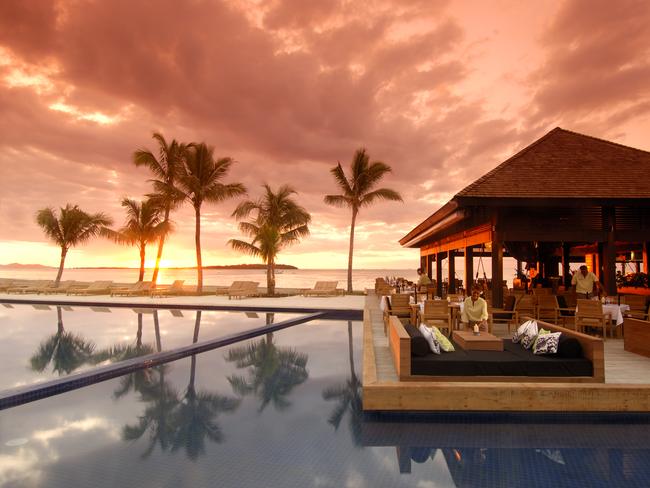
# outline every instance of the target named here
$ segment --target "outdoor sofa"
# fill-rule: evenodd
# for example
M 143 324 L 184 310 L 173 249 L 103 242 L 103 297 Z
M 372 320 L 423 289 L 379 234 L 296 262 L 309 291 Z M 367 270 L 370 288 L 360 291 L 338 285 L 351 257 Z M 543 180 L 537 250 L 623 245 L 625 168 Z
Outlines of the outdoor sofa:
M 554 382 L 604 382 L 604 352 L 602 339 L 593 337 L 538 320 L 538 326 L 553 332 L 561 331 L 564 339 L 571 339 L 567 354 L 547 355 L 536 355 L 507 339 L 503 339 L 504 351 L 495 351 L 463 350 L 458 344 L 454 344 L 455 352 L 443 352 L 439 355 L 419 349 L 421 342 L 413 338 L 397 317 L 391 316 L 389 324 L 389 345 L 400 381 L 451 381 Z

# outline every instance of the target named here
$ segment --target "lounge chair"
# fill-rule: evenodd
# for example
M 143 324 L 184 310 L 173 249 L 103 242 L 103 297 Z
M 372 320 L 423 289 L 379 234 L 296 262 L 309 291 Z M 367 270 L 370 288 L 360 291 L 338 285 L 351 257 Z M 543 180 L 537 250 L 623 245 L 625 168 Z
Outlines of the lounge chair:
M 7 293 L 38 293 L 39 290 L 45 287 L 52 286 L 54 281 L 48 280 L 40 280 L 30 283 L 12 287 L 6 290 Z
M 66 281 L 60 282 L 58 286 L 55 286 L 53 282 L 50 286 L 45 286 L 36 291 L 38 293 L 51 294 L 62 293 L 66 293 L 75 286 L 79 286 L 75 280 L 68 280 Z
M 259 282 L 245 281 L 234 281 L 228 291 L 228 295 L 229 299 L 236 298 L 241 298 L 248 297 L 259 296 Z
M 163 288 L 156 288 L 150 291 L 151 297 L 176 296 L 184 294 L 184 280 L 175 280 L 169 287 Z
M 110 292 L 111 296 L 138 296 L 147 295 L 150 293 L 151 285 L 151 281 L 139 281 L 127 287 L 114 288 Z
M 73 288 L 66 293 L 69 295 L 96 295 L 109 294 L 111 291 L 111 286 L 114 281 L 95 281 L 85 288 Z
M 304 290 L 303 295 L 306 296 L 333 296 L 339 294 L 336 288 L 338 284 L 338 281 L 317 281 L 313 289 Z

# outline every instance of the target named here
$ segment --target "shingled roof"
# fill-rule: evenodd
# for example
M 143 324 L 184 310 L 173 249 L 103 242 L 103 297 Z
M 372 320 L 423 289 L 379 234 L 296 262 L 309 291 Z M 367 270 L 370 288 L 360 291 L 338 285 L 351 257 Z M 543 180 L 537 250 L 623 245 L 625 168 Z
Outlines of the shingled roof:
M 562 129 L 557 127 L 459 192 L 455 197 L 488 198 L 593 198 L 599 199 L 616 198 L 650 198 L 650 152 L 645 151 Z

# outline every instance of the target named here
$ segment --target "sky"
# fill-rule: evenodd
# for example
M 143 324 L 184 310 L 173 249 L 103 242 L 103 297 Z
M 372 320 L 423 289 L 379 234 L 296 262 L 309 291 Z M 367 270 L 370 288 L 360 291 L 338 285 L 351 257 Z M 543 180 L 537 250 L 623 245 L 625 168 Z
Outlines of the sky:
M 89 213 L 104 212 L 123 224 L 122 197 L 141 199 L 151 190 L 148 170 L 134 167 L 131 154 L 139 148 L 157 149 L 151 133 L 186 142 L 205 142 L 215 148 L 215 155 L 236 160 L 224 182 L 242 182 L 253 200 L 261 195 L 263 183 L 292 185 L 298 192 L 295 199 L 312 214 L 311 236 L 281 253 L 277 261 L 303 268 L 346 268 L 351 212 L 324 204 L 323 195 L 340 193 L 329 171 L 339 162 L 347 169 L 356 148 L 366 148 L 372 160 L 383 161 L 393 169 L 379 185 L 400 191 L 405 203 L 383 202 L 360 211 L 355 234 L 355 267 L 397 269 L 418 266 L 418 250 L 400 248 L 399 239 L 470 183 L 556 126 L 650 151 L 650 2 L 639 0 L 512 1 L 334 0 L 183 0 L 40 1 L 2 0 L 0 10 L 0 265 L 16 262 L 58 266 L 60 250 L 47 241 L 34 219 L 38 209 L 76 204 Z M 205 206 L 202 213 L 203 263 L 212 265 L 257 262 L 226 247 L 229 238 L 242 238 L 231 214 L 239 199 Z M 69 252 L 67 266 L 138 266 L 138 250 L 100 239 Z M 172 215 L 177 229 L 166 245 L 163 265 L 194 266 L 194 211 L 187 205 Z

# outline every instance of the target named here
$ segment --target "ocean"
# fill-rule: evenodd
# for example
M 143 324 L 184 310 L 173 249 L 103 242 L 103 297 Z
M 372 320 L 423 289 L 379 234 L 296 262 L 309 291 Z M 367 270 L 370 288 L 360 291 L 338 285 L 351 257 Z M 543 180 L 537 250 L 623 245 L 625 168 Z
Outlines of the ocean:
M 316 281 L 338 281 L 338 288 L 346 288 L 347 278 L 347 269 L 289 269 L 276 271 L 276 288 L 312 288 Z M 62 279 L 84 281 L 111 280 L 117 283 L 130 283 L 138 280 L 138 269 L 72 269 L 64 269 Z M 220 269 L 204 270 L 203 277 L 204 286 L 229 286 L 234 280 L 258 281 L 262 287 L 266 286 L 266 270 Z M 417 278 L 417 262 L 412 269 L 353 269 L 353 290 L 362 290 L 374 287 L 376 277 L 401 277 L 414 282 Z M 57 269 L 51 268 L 28 269 L 12 268 L 2 268 L 0 272 L 0 278 L 27 279 L 52 279 L 56 277 Z M 186 285 L 195 285 L 197 280 L 196 269 L 161 269 L 158 282 L 162 284 L 169 284 L 178 279 L 184 279 Z M 507 257 L 504 261 L 504 277 L 510 286 L 514 275 L 515 264 L 513 259 Z M 463 259 L 456 259 L 456 276 L 460 279 L 464 278 Z M 491 274 L 490 261 L 483 259 L 488 278 Z M 146 269 L 145 280 L 151 280 L 152 270 Z M 446 266 L 443 266 L 443 280 L 447 273 Z M 476 273 L 478 260 L 475 259 L 474 268 Z M 483 268 L 479 270 L 482 277 Z

